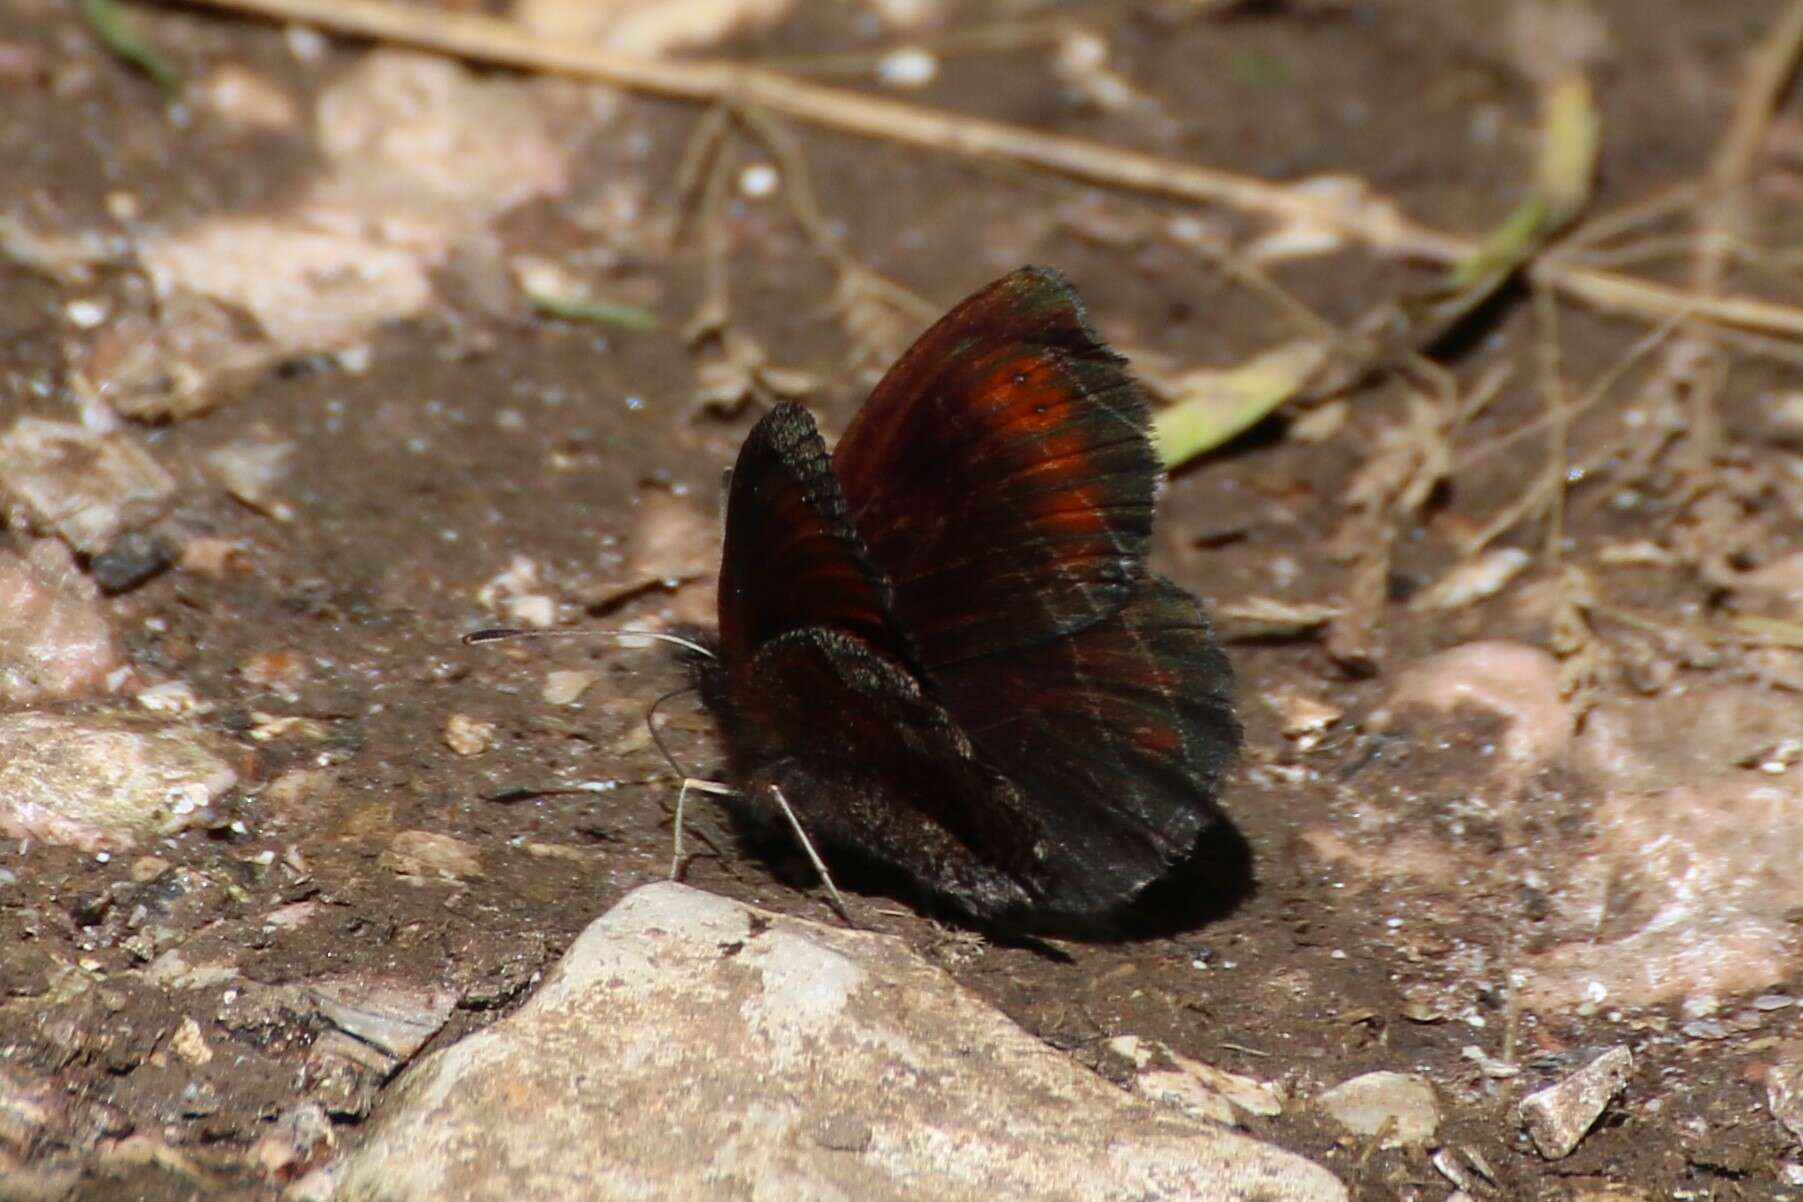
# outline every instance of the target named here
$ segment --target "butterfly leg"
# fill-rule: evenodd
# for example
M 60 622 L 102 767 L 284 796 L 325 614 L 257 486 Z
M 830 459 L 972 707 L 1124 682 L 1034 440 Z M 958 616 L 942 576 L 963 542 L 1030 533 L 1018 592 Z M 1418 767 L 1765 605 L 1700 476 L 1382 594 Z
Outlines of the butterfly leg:
M 724 783 L 698 778 L 684 778 L 681 783 L 675 809 L 674 827 L 673 856 L 668 879 L 674 880 L 678 878 L 684 858 L 683 839 L 683 823 L 686 795 L 691 790 L 712 795 L 723 796 L 733 795 L 736 791 Z
M 821 878 L 831 899 L 833 907 L 846 924 L 855 929 L 858 925 L 849 913 L 848 909 L 830 874 L 789 803 L 778 786 L 772 782 L 768 787 L 778 807 L 786 818 L 804 851 Z

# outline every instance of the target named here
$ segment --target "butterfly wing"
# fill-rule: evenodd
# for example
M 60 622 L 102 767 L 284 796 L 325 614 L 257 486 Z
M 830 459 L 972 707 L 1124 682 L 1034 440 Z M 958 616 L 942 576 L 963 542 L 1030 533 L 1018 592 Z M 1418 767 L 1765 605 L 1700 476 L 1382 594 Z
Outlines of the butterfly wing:
M 769 788 L 777 788 L 811 838 L 827 849 L 843 850 L 902 869 L 915 881 L 979 918 L 993 919 L 1036 909 L 1052 885 L 1045 871 L 1043 825 L 1017 787 L 979 759 L 959 725 L 904 666 L 856 638 L 816 626 L 784 634 L 764 645 L 732 684 L 741 720 L 728 726 L 741 791 L 754 807 L 770 811 Z
M 1123 363 L 1091 330 L 1074 291 L 1055 273 L 1024 267 L 968 298 L 927 331 L 884 377 L 841 438 L 832 458 L 851 520 L 888 585 L 894 614 L 926 670 L 1047 640 L 1082 628 L 1117 610 L 1135 591 L 1149 536 L 1159 464 L 1147 437 L 1147 408 Z
M 902 656 L 905 644 L 891 617 L 885 587 L 846 517 L 844 501 L 813 418 L 798 404 L 781 404 L 772 409 L 753 427 L 739 453 L 729 487 L 718 601 L 721 656 L 729 671 L 748 663 L 759 647 L 791 630 L 817 626 L 834 628 Z
M 889 614 L 885 589 L 851 527 L 822 442 L 807 411 L 787 404 L 772 410 L 750 432 L 737 460 L 729 492 L 719 594 L 720 660 L 700 665 L 703 698 L 723 720 L 738 779 L 749 801 L 768 804 L 767 789 L 778 787 L 811 836 L 826 845 L 848 846 L 898 867 L 978 916 L 1029 909 L 1043 893 L 1040 826 L 1013 785 L 977 758 L 971 743 L 941 704 L 923 689 L 903 636 Z
M 798 406 L 777 407 L 748 436 L 730 489 L 720 589 L 721 660 L 704 695 L 726 720 L 741 780 L 784 790 L 810 830 L 877 855 L 983 918 L 1092 920 L 1118 908 L 1189 851 L 1214 814 L 1212 797 L 1239 740 L 1228 702 L 1232 677 L 1193 598 L 1143 571 L 1158 469 L 1138 388 L 1087 324 L 1075 296 L 1056 274 L 1025 269 L 976 294 L 928 331 L 882 381 L 829 460 L 811 418 Z
M 1149 577 L 1130 601 L 1110 617 L 1072 635 L 946 669 L 936 678 L 940 696 L 962 726 L 982 762 L 1002 773 L 1029 799 L 1040 826 L 1045 875 L 1052 883 L 1039 905 L 1046 914 L 1090 918 L 1116 908 L 1190 852 L 1216 812 L 1212 799 L 1234 756 L 1241 733 L 1231 711 L 1232 673 L 1198 604 L 1180 587 Z

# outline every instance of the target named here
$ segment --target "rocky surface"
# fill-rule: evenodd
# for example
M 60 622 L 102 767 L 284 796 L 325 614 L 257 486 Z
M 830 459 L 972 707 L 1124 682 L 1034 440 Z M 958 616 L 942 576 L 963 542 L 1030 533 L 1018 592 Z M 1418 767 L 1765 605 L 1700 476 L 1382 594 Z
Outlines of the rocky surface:
M 1014 1026 L 894 939 L 779 917 L 672 883 L 637 889 L 585 932 L 531 1000 L 510 1018 L 418 1063 L 382 1101 L 370 1136 L 336 1171 L 340 1199 L 562 1199 L 567 1197 L 697 1199 L 736 1196 L 803 1199 L 1279 1199 L 1324 1202 L 1347 1197 L 1331 1174 L 1301 1158 L 1132 1097 Z

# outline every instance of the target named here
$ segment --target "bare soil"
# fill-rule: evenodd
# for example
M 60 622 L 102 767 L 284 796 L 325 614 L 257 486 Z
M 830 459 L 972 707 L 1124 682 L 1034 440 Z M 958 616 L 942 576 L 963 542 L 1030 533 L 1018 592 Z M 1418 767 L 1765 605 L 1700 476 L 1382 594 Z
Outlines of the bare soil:
M 707 287 L 699 240 L 668 244 L 677 162 L 702 110 L 630 95 L 577 156 L 576 196 L 623 178 L 643 184 L 645 241 L 615 244 L 615 290 L 664 319 L 653 332 L 536 316 L 484 302 L 480 283 L 448 275 L 439 312 L 381 330 L 363 372 L 304 358 L 265 372 L 211 412 L 146 429 L 149 448 L 184 481 L 184 527 L 245 549 L 230 571 L 170 570 L 108 602 L 135 664 L 190 681 L 241 754 L 242 822 L 167 840 L 154 854 L 217 885 L 179 919 L 233 954 L 243 992 L 351 973 L 453 989 L 461 1000 L 435 1047 L 505 1014 L 588 921 L 669 867 L 675 779 L 643 734 L 646 707 L 686 681 L 665 651 L 569 642 L 464 648 L 460 634 L 498 619 L 476 596 L 518 554 L 537 563 L 544 588 L 603 626 L 630 626 L 704 614 L 712 578 L 616 593 L 647 507 L 674 501 L 709 524 L 755 404 L 729 416 L 694 406 L 697 360 L 680 332 Z M 1510 999 L 1480 991 L 1446 1014 L 1411 1003 L 1470 946 L 1504 961 L 1526 936 L 1517 898 L 1485 906 L 1323 864 L 1301 835 L 1335 823 L 1349 786 L 1419 803 L 1471 789 L 1495 723 L 1476 717 L 1430 747 L 1362 728 L 1399 666 L 1479 637 L 1546 643 L 1546 620 L 1503 597 L 1418 613 L 1401 606 L 1458 560 L 1452 539 L 1512 504 L 1546 463 L 1545 440 L 1524 437 L 1459 474 L 1397 538 L 1379 659 L 1353 672 L 1310 634 L 1232 638 L 1248 750 L 1222 801 L 1232 820 L 1188 883 L 1187 928 L 1123 941 L 1017 947 L 977 943 L 878 895 L 854 894 L 857 920 L 931 950 L 958 979 L 1043 1038 L 1114 1074 L 1108 1038 L 1131 1032 L 1223 1068 L 1313 1089 L 1380 1067 L 1422 1072 L 1443 1084 L 1440 1145 L 1477 1151 L 1495 1175 L 1483 1197 L 1775 1198 L 1788 1137 L 1765 1110 L 1758 1068 L 1776 1039 L 1800 1035 L 1795 1007 L 1713 1038 L 1683 1038 L 1680 1009 L 1534 1015 L 1522 1031 L 1523 1078 L 1486 1081 L 1462 1048 L 1496 1049 Z M 1146 3 L 1110 18 L 1111 67 L 1156 101 L 1156 111 L 1096 112 L 1047 74 L 1044 47 L 947 57 L 940 78 L 911 99 L 1277 179 L 1346 172 L 1438 228 L 1478 233 L 1502 219 L 1529 189 L 1535 98 L 1502 34 L 1506 5 L 1459 2 L 1244 5 L 1223 16 Z M 0 890 L 0 1062 L 54 1081 L 75 1113 L 67 1153 L 92 1156 L 80 1196 L 98 1199 L 277 1196 L 243 1156 L 296 1099 L 317 1019 L 135 982 L 124 916 L 145 897 L 132 862 L 41 845 L 0 850 L 16 881 Z M 1295 332 L 1286 319 L 1167 234 L 1182 206 L 797 128 L 826 219 L 859 262 L 942 306 L 1023 261 L 1056 265 L 1078 285 L 1107 336 L 1157 364 L 1232 363 Z M 106 193 L 129 189 L 147 221 L 279 201 L 314 165 L 304 133 L 244 135 L 201 117 L 178 122 L 157 86 L 95 45 L 71 7 L 25 4 L 0 13 L 0 41 L 42 66 L 0 80 L 0 193 L 102 223 Z M 1157 568 L 1209 601 L 1265 595 L 1335 603 L 1348 589 L 1346 561 L 1330 543 L 1376 432 L 1400 421 L 1419 385 L 1390 374 L 1358 386 L 1339 434 L 1310 444 L 1274 420 L 1177 473 L 1163 499 Z M 1601 2 L 1612 45 L 1597 77 L 1606 136 L 1598 208 L 1643 200 L 1705 171 L 1774 6 L 1761 0 L 1698 3 Z M 831 307 L 834 276 L 779 201 L 735 196 L 725 223 L 732 319 L 781 365 L 819 378 L 809 402 L 829 430 L 842 428 L 870 383 Z M 318 63 L 297 63 L 273 26 L 198 10 L 139 8 L 133 23 L 185 68 L 236 61 L 306 103 L 368 48 L 331 42 Z M 67 379 L 66 286 L 0 258 L 0 413 L 69 413 L 28 384 Z M 1467 390 L 1498 361 L 1515 368 L 1458 444 L 1479 447 L 1542 413 L 1533 307 L 1519 291 L 1491 306 L 1437 357 Z M 1511 1112 L 1522 1092 L 1623 1041 L 1642 1057 L 1627 1095 L 1568 1160 L 1543 1161 Z M 1330 1165 L 1365 1199 L 1440 1198 L 1453 1189 L 1424 1152 L 1342 1134 L 1299 1103 L 1253 1132 Z M 831 920 L 805 868 L 788 848 L 749 847 L 706 801 L 689 809 L 700 848 L 687 882 L 784 912 Z M 1337 324 L 1433 281 L 1433 273 L 1349 249 L 1272 265 L 1282 286 Z M 1735 463 L 1793 472 L 1795 449 L 1767 409 L 1796 373 L 1770 356 L 1736 352 L 1712 405 Z M 207 450 L 250 436 L 293 442 L 285 522 L 233 500 L 197 467 Z M 1666 539 L 1683 506 L 1625 510 L 1577 483 L 1564 516 L 1562 555 L 1583 562 L 1607 544 Z M 1648 327 L 1565 304 L 1558 315 L 1561 369 L 1582 391 Z M 837 5 L 733 45 L 745 57 L 790 58 L 872 41 Z M 482 873 L 455 882 L 402 876 L 380 858 L 399 831 L 454 835 L 478 852 Z M 1637 573 L 1617 601 L 1641 613 L 1707 613 L 1719 586 L 1680 562 Z M 691 771 L 717 768 L 720 745 L 690 696 L 663 703 L 671 748 Z M 1761 192 L 1760 237 L 1777 246 L 1800 232 L 1796 158 Z M 503 230 L 512 247 L 560 250 L 576 235 L 553 204 L 512 213 Z M 1318 746 L 1286 737 L 1274 698 L 1314 697 L 1347 715 Z M 91 1140 L 156 1132 L 192 1170 L 104 1161 Z M 1771 495 L 1745 512 L 1767 556 L 1798 528 Z M 463 757 L 446 745 L 453 714 L 496 724 L 495 748 Z M 143 280 L 123 263 L 88 290 L 123 308 L 144 305 Z M 576 705 L 547 705 L 542 681 L 555 668 L 598 674 Z M 1622 432 L 1603 406 L 1571 431 L 1574 462 Z M 216 1054 L 201 1068 L 168 1053 L 171 1033 L 192 1016 Z M 79 961 L 107 984 L 72 1003 L 50 992 L 59 967 Z M 316 718 L 307 737 L 253 741 L 265 714 Z M 304 666 L 277 691 L 245 666 L 278 651 Z M 320 903 L 311 922 L 278 930 L 262 917 L 305 900 Z M 1550 580 L 1541 526 L 1509 533 Z M 1585 782 L 1541 781 L 1557 805 L 1585 806 Z M 1635 268 L 1683 284 L 1683 256 Z M 271 802 L 268 787 L 304 769 L 306 789 Z M 767 161 L 756 144 L 731 140 L 733 164 Z M 605 792 L 534 792 L 589 780 Z

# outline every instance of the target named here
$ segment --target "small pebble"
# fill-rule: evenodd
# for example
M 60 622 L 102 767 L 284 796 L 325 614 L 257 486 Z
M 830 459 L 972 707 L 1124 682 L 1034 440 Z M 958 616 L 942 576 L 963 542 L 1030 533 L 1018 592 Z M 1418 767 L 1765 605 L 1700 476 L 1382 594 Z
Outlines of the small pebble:
M 596 679 L 596 673 L 574 670 L 557 670 L 547 674 L 542 694 L 544 702 L 553 705 L 570 705 L 577 701 Z
M 401 1062 L 411 1057 L 444 1025 L 454 1006 L 457 995 L 441 987 L 412 985 L 377 977 L 355 974 L 313 981 L 305 990 L 321 1017 L 346 1034 Z
M 159 877 L 171 867 L 170 862 L 162 857 L 151 855 L 145 855 L 134 860 L 130 868 L 130 878 L 133 882 L 141 884 L 147 883 Z
M 434 876 L 447 880 L 458 880 L 483 876 L 480 853 L 473 845 L 450 836 L 432 832 L 414 830 L 399 832 L 391 840 L 388 848 L 378 856 L 378 864 L 403 876 L 415 878 Z
M 774 166 L 766 163 L 756 163 L 748 166 L 740 173 L 739 186 L 741 194 L 751 199 L 762 199 L 774 194 L 780 180 L 779 174 Z
M 199 101 L 226 122 L 243 130 L 285 133 L 301 123 L 297 105 L 276 81 L 239 63 L 226 62 L 216 66 L 198 83 L 196 90 Z
M 1374 1135 L 1384 1131 L 1386 1147 L 1426 1144 L 1432 1140 L 1441 1117 L 1433 1085 L 1422 1077 L 1390 1071 L 1378 1071 L 1351 1078 L 1318 1096 L 1316 1107 L 1355 1134 Z
M 1609 1103 L 1623 1091 L 1634 1066 L 1632 1052 L 1624 1046 L 1606 1052 L 1557 1084 L 1529 1095 L 1518 1104 L 1518 1113 L 1541 1155 L 1550 1161 L 1570 1154 L 1595 1123 Z
M 498 731 L 495 724 L 478 720 L 465 714 L 454 713 L 447 720 L 444 735 L 445 744 L 456 754 L 467 757 L 481 754 L 491 749 L 497 741 Z
M 298 653 L 283 648 L 254 654 L 239 664 L 239 675 L 249 684 L 282 692 L 291 690 L 308 679 L 310 675 L 309 665 Z
M 89 567 L 90 574 L 103 593 L 110 596 L 128 592 L 165 571 L 174 561 L 174 553 L 167 543 L 157 536 L 140 531 L 130 531 L 123 534 L 104 551 L 92 557 Z
M 876 65 L 876 79 L 886 86 L 903 89 L 920 88 L 932 82 L 938 75 L 939 61 L 936 55 L 921 47 L 901 47 L 883 56 Z
M 169 1048 L 183 1060 L 194 1066 L 204 1065 L 213 1059 L 214 1053 L 206 1041 L 198 1023 L 192 1016 L 183 1019 L 170 1039 Z
M 127 532 L 139 529 L 162 515 L 177 498 L 177 482 L 133 435 L 123 431 L 97 432 L 78 424 L 23 416 L 0 434 L 0 488 L 19 520 L 43 533 L 53 533 L 81 553 L 102 557 Z
M 284 39 L 290 54 L 303 63 L 312 64 L 322 59 L 330 46 L 324 35 L 312 27 L 295 23 L 285 26 Z
M 205 712 L 191 683 L 183 680 L 173 680 L 146 687 L 134 697 L 139 706 L 150 712 L 175 716 L 187 716 Z
M 93 329 L 103 323 L 109 313 L 104 302 L 91 299 L 77 299 L 67 302 L 64 308 L 65 315 L 72 324 L 81 329 Z

